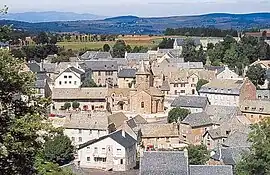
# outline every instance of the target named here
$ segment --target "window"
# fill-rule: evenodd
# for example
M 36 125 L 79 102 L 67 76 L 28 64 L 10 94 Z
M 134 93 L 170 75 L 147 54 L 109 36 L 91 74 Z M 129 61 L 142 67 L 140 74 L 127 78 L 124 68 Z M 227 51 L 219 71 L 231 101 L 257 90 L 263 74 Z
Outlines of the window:
M 245 107 L 245 110 L 248 110 L 249 108 L 250 107 Z
M 59 81 L 59 85 L 63 84 L 61 83 L 63 82 Z
M 175 90 L 175 95 L 177 95 L 177 90 Z
M 144 102 L 141 102 L 141 108 L 144 108 Z
M 174 87 L 178 87 L 178 84 L 174 84 Z
M 255 111 L 256 109 L 256 107 L 252 107 L 252 111 Z
M 73 82 L 69 81 L 69 85 L 70 84 Z
M 87 157 L 87 161 L 89 162 L 90 161 L 90 157 Z
M 72 76 L 69 76 L 69 78 L 72 78 Z
M 64 84 L 67 84 L 67 81 L 65 81 Z
M 192 93 L 194 96 L 195 92 L 195 89 L 192 89 Z
M 196 87 L 196 84 L 191 84 L 191 87 Z
M 78 84 L 76 83 L 78 82 L 74 81 L 74 85 Z
M 71 141 L 72 140 L 73 143 L 75 141 L 75 137 L 72 137 Z
M 98 75 L 99 76 L 101 76 L 101 72 L 99 70 Z
M 260 112 L 264 111 L 264 108 L 263 107 L 259 109 Z
M 64 76 L 64 78 L 67 78 L 67 76 Z
M 195 80 L 195 78 L 192 78 L 192 82 L 196 81 Z
M 90 146 L 88 146 L 87 149 L 90 149 Z
M 168 137 L 166 137 L 166 142 L 170 142 L 170 138 Z
M 259 94 L 258 99 L 261 99 L 261 95 L 260 96 Z
M 104 148 L 102 148 L 102 153 L 105 153 L 106 151 L 106 149 Z
M 251 115 L 251 118 L 253 118 L 253 115 Z
M 185 93 L 185 90 L 181 90 L 180 93 Z
M 78 131 L 80 135 L 82 132 L 82 130 L 80 129 Z
M 268 99 L 268 96 L 264 96 L 265 99 Z
M 228 93 L 231 93 L 231 89 L 228 89 Z
M 79 137 L 79 142 L 82 142 L 82 137 Z
M 181 84 L 181 87 L 185 87 L 185 84 Z
M 106 162 L 106 158 L 96 157 L 94 157 L 94 161 L 97 162 Z
M 123 159 L 120 159 L 120 163 L 122 166 L 123 162 Z
M 92 134 L 92 130 L 90 130 L 89 133 L 90 136 Z

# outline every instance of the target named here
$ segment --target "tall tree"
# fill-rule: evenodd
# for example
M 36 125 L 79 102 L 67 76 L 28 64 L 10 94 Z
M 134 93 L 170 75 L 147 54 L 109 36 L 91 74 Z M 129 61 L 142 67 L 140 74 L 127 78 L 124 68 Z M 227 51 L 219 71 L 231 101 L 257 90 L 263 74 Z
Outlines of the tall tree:
M 270 119 L 268 119 L 256 124 L 255 124 L 251 127 L 251 131 L 249 135 L 249 140 L 252 144 L 249 152 L 244 154 L 243 155 L 242 160 L 237 164 L 236 169 L 236 174 L 239 175 L 265 175 L 270 174 L 270 123 Z
M 185 119 L 188 115 L 189 113 L 190 115 L 190 111 L 186 109 L 180 108 L 174 108 L 170 110 L 168 116 L 168 123 L 178 122 L 176 121 L 180 120 L 181 121 Z
M 113 47 L 113 51 L 112 53 L 113 57 L 118 58 L 124 58 L 125 56 L 126 48 L 126 44 L 124 40 L 117 40 Z
M 109 44 L 104 44 L 103 47 L 103 51 L 105 52 L 109 52 L 111 48 L 110 48 Z
M 48 44 L 49 43 L 49 39 L 48 35 L 44 32 L 40 32 L 37 36 L 34 41 L 37 43 L 35 44 Z
M 203 85 L 207 84 L 208 82 L 209 84 L 209 81 L 204 79 L 199 79 L 197 83 L 196 89 L 198 93 L 199 91 Z
M 265 83 L 266 75 L 266 70 L 262 68 L 259 64 L 255 65 L 254 65 L 249 68 L 246 75 L 252 82 L 255 86 L 262 85 Z
M 210 154 L 205 145 L 189 145 L 187 148 L 188 152 L 188 156 L 189 164 L 192 165 L 205 165 L 209 159 L 210 158 Z

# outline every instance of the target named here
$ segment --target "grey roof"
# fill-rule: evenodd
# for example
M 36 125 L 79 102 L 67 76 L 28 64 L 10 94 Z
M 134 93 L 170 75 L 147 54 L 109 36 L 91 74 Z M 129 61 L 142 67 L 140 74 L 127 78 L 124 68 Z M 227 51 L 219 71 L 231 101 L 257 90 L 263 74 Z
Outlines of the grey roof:
M 203 69 L 203 63 L 201 62 L 185 62 L 181 63 L 177 63 L 176 66 L 177 68 L 188 69 Z
M 252 143 L 248 142 L 248 133 L 244 132 L 236 131 L 234 132 L 228 136 L 228 137 L 222 145 L 226 147 L 248 147 L 252 145 L 250 144 Z
M 124 122 L 124 121 L 128 120 L 128 119 L 124 113 L 123 112 L 119 112 L 108 116 L 108 123 L 110 124 L 114 124 L 116 128 L 120 127 Z
M 108 58 L 112 58 L 111 54 L 110 53 L 110 52 L 93 51 L 92 51 L 89 51 L 85 52 L 82 56 L 81 54 L 81 59 L 84 60 L 95 60 Z
M 210 117 L 210 116 L 205 113 L 206 112 L 199 112 L 201 113 L 197 113 L 189 114 L 181 123 L 190 125 L 192 127 L 198 127 L 205 126 L 213 124 L 213 122 Z
M 69 116 L 66 116 L 66 118 L 63 128 L 68 129 L 82 129 L 101 130 L 107 130 L 108 125 L 108 121 L 107 116 L 108 118 L 109 113 L 105 112 L 96 112 L 92 114 L 85 114 L 81 113 L 79 114 L 73 113 L 75 114 L 69 114 Z
M 209 130 L 205 133 L 208 133 L 209 134 L 211 138 L 215 139 L 222 138 L 227 138 L 226 130 L 221 127 L 217 127 L 219 128 Z
M 37 88 L 41 89 L 45 88 L 46 84 L 46 80 L 36 80 L 35 83 L 35 88 Z
M 97 87 L 99 88 L 53 88 L 52 91 L 52 99 L 55 100 L 81 100 L 88 99 L 86 100 L 93 99 L 104 99 L 105 101 L 108 91 L 108 89 L 106 88 L 101 88 Z
M 217 161 L 221 161 L 226 165 L 236 165 L 236 163 L 240 160 L 241 160 L 242 155 L 248 152 L 249 150 L 249 148 L 247 147 L 229 147 L 227 148 L 217 148 L 215 149 L 215 153 L 211 158 Z
M 117 130 L 119 131 L 116 131 L 108 135 L 101 137 L 97 139 L 91 140 L 87 142 L 80 145 L 79 144 L 79 149 L 85 148 L 86 147 L 97 142 L 107 138 L 109 137 L 114 140 L 121 145 L 126 148 L 128 148 L 136 144 L 136 140 L 126 132 L 122 130 Z M 122 135 L 122 131 L 125 132 L 125 136 Z
M 120 66 L 124 66 L 128 65 L 128 60 L 125 58 L 112 58 L 109 60 L 117 61 L 117 64 Z
M 135 123 L 140 125 L 141 124 L 147 124 L 148 123 L 142 116 L 138 115 L 137 115 L 133 118 L 135 122 Z
M 84 61 L 84 65 L 87 67 L 84 67 L 84 69 L 91 69 L 93 71 L 118 71 L 118 68 L 117 61 L 107 60 L 92 60 L 88 61 Z M 81 65 L 83 65 L 82 63 Z M 81 67 L 83 68 L 83 66 Z
M 118 78 L 135 78 L 136 76 L 136 70 L 134 69 L 121 69 L 118 74 Z
M 202 86 L 200 90 L 198 91 L 201 93 L 207 93 L 218 94 L 222 94 L 239 95 L 240 94 L 240 90 L 242 87 L 244 83 L 244 81 L 242 80 L 222 79 L 215 79 L 210 82 Z
M 256 91 L 256 95 L 258 99 L 266 100 L 270 100 L 270 90 L 266 89 L 262 89 L 264 90 L 258 90 Z
M 182 56 L 181 50 L 177 49 L 171 49 L 173 50 L 169 50 L 168 54 L 167 52 L 168 56 L 170 56 L 171 60 L 169 61 L 170 63 L 175 62 L 179 62 L 180 59 L 182 61 L 180 62 L 184 62 L 184 60 L 179 58 L 181 57 L 181 54 Z M 173 59 L 174 57 L 175 59 L 176 60 Z
M 176 151 L 178 152 L 170 151 L 162 151 L 160 152 L 144 152 L 142 158 L 141 156 L 140 165 L 140 174 L 143 175 L 188 175 L 188 159 L 183 151 Z
M 141 61 L 144 60 L 149 60 L 149 54 L 147 53 L 127 53 L 126 55 L 126 59 L 131 60 Z
M 168 81 L 164 81 L 163 80 L 162 85 L 160 88 L 161 91 L 170 91 L 170 87 Z
M 177 44 L 177 46 L 183 46 L 186 42 L 187 39 L 189 39 L 194 42 L 195 46 L 197 46 L 201 44 L 200 38 L 176 38 L 175 40 Z
M 215 71 L 217 71 L 217 75 L 218 74 L 225 70 L 225 67 L 223 66 L 204 66 L 206 70 Z
M 226 165 L 190 165 L 189 168 L 190 175 L 233 175 L 233 171 L 232 166 Z
M 185 107 L 198 108 L 202 108 L 204 109 L 206 107 L 209 102 L 207 97 L 195 96 L 178 96 L 180 97 L 175 98 L 172 104 L 170 105 L 173 107 Z
M 37 63 L 28 63 L 27 65 L 29 68 L 31 72 L 36 73 L 41 72 L 40 67 L 41 66 Z
M 42 67 L 44 71 L 49 72 L 53 72 L 51 73 L 56 72 L 56 70 L 57 64 L 53 63 L 39 63 L 43 65 L 40 67 Z

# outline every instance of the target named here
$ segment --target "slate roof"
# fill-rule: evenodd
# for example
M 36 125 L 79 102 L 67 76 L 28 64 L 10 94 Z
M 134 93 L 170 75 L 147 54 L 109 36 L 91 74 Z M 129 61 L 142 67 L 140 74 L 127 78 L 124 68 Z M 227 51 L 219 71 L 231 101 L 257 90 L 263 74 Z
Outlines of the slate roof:
M 80 145 L 79 146 L 79 150 L 84 148 L 97 142 L 110 137 L 111 138 L 115 141 L 121 145 L 126 148 L 128 148 L 134 145 L 135 143 L 136 145 L 136 140 L 127 133 L 124 130 L 125 134 L 125 137 L 122 136 L 122 130 L 117 130 L 119 131 L 116 131 L 108 135 L 101 137 L 97 139 L 91 140 Z
M 110 53 L 110 52 L 93 51 L 92 51 L 89 51 L 85 52 L 82 56 L 81 54 L 81 59 L 84 60 L 97 60 L 101 58 L 105 59 L 103 58 L 109 59 L 107 58 L 112 58 L 111 54 Z
M 201 62 L 186 62 L 182 63 L 178 63 L 176 64 L 177 68 L 186 69 L 203 69 L 203 63 Z
M 108 91 L 108 89 L 106 88 L 63 88 L 53 88 L 52 91 L 52 99 L 57 100 L 71 100 L 90 99 L 105 99 L 107 95 Z
M 142 137 L 146 138 L 149 137 L 177 137 L 179 136 L 177 128 L 174 124 L 142 124 L 141 127 Z
M 81 68 L 87 69 L 91 69 L 93 71 L 118 71 L 118 68 L 117 61 L 109 60 L 91 60 L 89 61 L 84 61 L 86 67 L 81 66 L 83 67 Z
M 74 72 L 81 75 L 85 73 L 84 71 L 83 73 L 83 71 L 72 66 L 73 67 L 69 67 L 64 71 L 62 72 Z
M 190 165 L 189 168 L 190 175 L 233 175 L 233 171 L 232 166 L 226 165 Z
M 35 83 L 35 88 L 44 89 L 46 85 L 46 80 L 36 80 Z
M 208 130 L 207 132 L 210 136 L 210 137 L 214 139 L 223 138 L 227 138 L 226 130 L 220 127 L 217 127 L 219 128 Z
M 240 94 L 240 90 L 242 87 L 244 83 L 244 80 L 240 80 L 224 79 L 215 79 L 202 86 L 200 90 L 198 91 L 201 93 L 210 93 L 225 94 L 238 95 Z
M 183 151 L 176 151 L 178 152 L 170 151 L 152 152 L 148 151 L 150 152 L 144 152 L 142 158 L 141 156 L 140 165 L 140 174 L 143 175 L 188 175 L 188 159 Z
M 182 46 L 186 43 L 186 39 L 189 39 L 194 42 L 195 46 L 197 46 L 201 44 L 200 39 L 201 38 L 176 38 L 175 40 L 177 44 L 177 46 Z
M 249 152 L 249 148 L 247 147 L 229 147 L 227 148 L 217 148 L 215 149 L 215 153 L 211 158 L 217 161 L 221 161 L 226 165 L 233 165 L 233 166 L 237 164 L 237 162 L 241 160 L 242 155 L 246 153 L 247 152 Z
M 270 100 L 270 90 L 266 89 L 264 90 L 258 90 L 256 91 L 256 95 L 258 99 L 266 100 Z M 260 95 L 260 99 L 259 97 Z
M 204 112 L 199 112 L 201 113 L 197 113 L 189 114 L 181 123 L 190 125 L 193 129 L 193 127 L 198 127 L 210 125 L 214 124 L 209 115 L 208 115 Z
M 8 47 L 9 45 L 9 43 L 7 42 L 0 42 L 0 47 Z
M 112 124 L 115 124 L 116 129 L 117 128 L 121 126 L 124 122 L 124 121 L 128 120 L 128 119 L 124 113 L 122 112 L 118 112 L 120 113 L 116 113 L 108 116 L 108 123 L 110 124 L 114 123 Z
M 137 115 L 133 118 L 136 124 L 147 124 L 148 123 L 142 116 L 138 115 Z
M 217 71 L 217 75 L 218 74 L 225 70 L 225 67 L 223 66 L 204 66 L 206 70 L 215 71 Z
M 136 70 L 134 69 L 121 69 L 118 74 L 118 78 L 136 78 Z
M 240 107 L 241 111 L 244 112 L 252 113 L 267 114 L 267 115 L 270 114 L 270 101 L 266 100 L 245 100 L 241 102 Z
M 161 91 L 170 91 L 170 87 L 168 81 L 164 81 L 163 80 L 162 85 L 160 88 Z
M 236 131 L 232 133 L 231 133 L 222 145 L 226 147 L 248 147 L 252 145 L 250 144 L 252 143 L 248 142 L 248 133 L 244 132 Z
M 134 60 L 139 61 L 146 60 L 144 61 L 149 60 L 149 54 L 147 53 L 127 53 L 126 55 L 126 59 L 129 60 Z
M 88 114 L 71 114 L 71 116 L 66 116 L 65 122 L 63 126 L 63 128 L 68 129 L 82 129 L 101 130 L 107 130 L 108 125 L 108 121 L 107 116 L 110 115 L 106 112 L 94 112 L 96 113 Z
M 170 105 L 173 107 L 186 107 L 197 108 L 201 108 L 205 109 L 205 108 L 209 102 L 207 97 L 195 96 L 180 96 L 176 98 L 175 98 L 172 104 Z
M 27 65 L 29 68 L 31 72 L 36 73 L 41 72 L 40 67 L 41 66 L 37 63 L 28 63 Z

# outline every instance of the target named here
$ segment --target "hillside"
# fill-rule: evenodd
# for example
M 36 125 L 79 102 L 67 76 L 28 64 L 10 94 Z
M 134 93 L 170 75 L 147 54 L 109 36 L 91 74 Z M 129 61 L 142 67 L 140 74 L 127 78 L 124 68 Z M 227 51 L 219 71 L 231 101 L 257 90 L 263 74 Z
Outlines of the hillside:
M 7 20 L 1 20 L 0 25 L 7 24 L 13 24 L 14 28 L 34 31 L 38 31 L 65 32 L 75 32 L 103 34 L 160 34 L 167 28 L 190 27 L 213 27 L 223 29 L 231 29 L 231 28 L 239 30 L 251 28 L 265 28 L 270 27 L 270 13 L 237 14 L 214 13 L 216 14 L 210 14 L 194 16 L 180 16 L 148 18 L 143 18 L 132 16 L 125 16 L 103 19 L 105 20 L 91 20 L 69 21 L 47 22 L 34 23 L 22 22 Z

